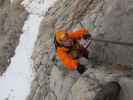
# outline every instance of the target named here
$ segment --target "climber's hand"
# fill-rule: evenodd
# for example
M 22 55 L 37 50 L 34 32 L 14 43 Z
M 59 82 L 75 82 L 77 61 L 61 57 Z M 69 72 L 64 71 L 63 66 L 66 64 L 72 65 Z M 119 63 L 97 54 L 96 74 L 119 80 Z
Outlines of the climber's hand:
M 79 65 L 77 69 L 77 71 L 81 74 L 82 74 L 86 71 L 86 67 L 83 65 Z
M 91 34 L 86 34 L 84 37 L 84 39 L 90 39 L 91 38 Z

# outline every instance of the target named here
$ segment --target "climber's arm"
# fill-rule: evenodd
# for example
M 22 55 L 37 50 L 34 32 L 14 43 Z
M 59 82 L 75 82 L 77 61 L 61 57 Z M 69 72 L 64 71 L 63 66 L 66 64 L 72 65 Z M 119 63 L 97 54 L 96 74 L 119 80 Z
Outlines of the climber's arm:
M 90 32 L 91 31 L 84 28 L 80 29 L 79 31 L 73 32 L 68 32 L 68 36 L 71 38 L 75 39 L 79 39 L 83 38 L 86 34 Z

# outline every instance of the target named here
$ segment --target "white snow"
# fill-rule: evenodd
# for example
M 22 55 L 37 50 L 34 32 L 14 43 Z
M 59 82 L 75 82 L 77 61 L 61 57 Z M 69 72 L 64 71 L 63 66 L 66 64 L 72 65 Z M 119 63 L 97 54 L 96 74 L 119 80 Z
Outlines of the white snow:
M 34 77 L 32 70 L 32 62 L 31 57 L 34 45 L 35 42 L 38 34 L 38 31 L 40 23 L 43 18 L 43 17 L 39 16 L 44 14 L 48 8 L 48 7 L 52 6 L 52 4 L 56 1 L 54 0 L 48 0 L 50 1 L 42 0 L 25 0 L 22 4 L 27 7 L 28 7 L 27 10 L 31 13 L 33 13 L 28 16 L 28 18 L 25 22 L 23 29 L 23 34 L 21 35 L 20 42 L 18 46 L 15 51 L 15 56 L 11 59 L 11 63 L 8 68 L 6 72 L 4 73 L 2 77 L 0 77 L 0 100 L 4 100 L 8 97 L 9 99 L 7 100 L 25 100 L 30 91 L 31 82 Z M 31 1 L 32 1 L 32 3 L 28 2 Z M 40 3 L 40 7 L 39 5 Z M 43 4 L 43 8 L 42 6 Z M 28 5 L 30 6 L 27 6 Z M 37 15 L 38 14 L 40 15 Z
M 51 4 L 52 6 L 55 2 L 56 1 L 58 0 L 25 0 L 25 2 L 21 3 L 24 5 L 28 12 L 32 13 L 33 14 L 44 15 L 46 11 L 47 11 L 50 6 L 51 8 Z

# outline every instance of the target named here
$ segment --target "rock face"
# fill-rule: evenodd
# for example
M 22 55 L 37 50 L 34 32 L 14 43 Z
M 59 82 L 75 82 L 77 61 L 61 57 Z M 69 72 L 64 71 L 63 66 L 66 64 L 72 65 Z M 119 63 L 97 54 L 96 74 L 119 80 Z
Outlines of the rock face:
M 55 32 L 59 30 L 64 30 L 68 29 L 71 31 L 75 30 L 80 27 L 80 26 L 77 20 L 78 18 L 83 24 L 93 23 L 97 26 L 95 30 L 91 33 L 93 37 L 120 41 L 133 42 L 132 36 L 131 32 L 133 32 L 132 27 L 133 24 L 132 19 L 133 12 L 132 11 L 132 7 L 133 3 L 132 0 L 75 0 L 59 0 L 53 7 L 49 9 L 44 18 L 40 27 L 40 33 L 36 42 L 32 58 L 34 62 L 34 68 L 36 72 L 35 78 L 33 81 L 31 89 L 31 94 L 27 98 L 27 100 L 93 100 L 96 94 L 102 87 L 105 83 L 112 80 L 117 81 L 121 84 L 122 88 L 119 100 L 132 100 L 132 96 L 133 88 L 131 91 L 133 81 L 132 78 L 132 51 L 133 51 L 131 47 L 126 47 L 117 45 L 105 44 L 96 42 L 92 44 L 92 51 L 89 56 L 95 57 L 97 64 L 101 65 L 92 65 L 92 63 L 87 63 L 86 67 L 89 69 L 85 72 L 82 76 L 78 77 L 77 72 L 70 72 L 63 67 L 62 65 L 58 66 L 48 63 L 48 59 L 49 55 L 48 53 L 48 49 L 50 45 L 50 39 L 49 35 L 51 32 Z M 69 18 L 74 15 L 76 20 L 72 23 Z M 125 65 L 119 65 L 123 63 Z M 112 65 L 113 64 L 119 64 L 117 65 Z
M 99 34 L 99 38 L 100 38 L 104 39 L 109 40 L 133 43 L 133 34 L 132 36 L 133 28 L 132 30 L 133 24 L 133 19 L 132 21 L 133 13 L 133 4 L 132 0 L 125 0 L 127 1 L 121 0 L 110 0 L 112 1 L 107 0 L 106 2 L 104 14 L 104 21 L 103 26 L 102 26 L 104 31 Z M 97 44 L 96 48 L 101 48 L 96 50 L 96 54 L 98 59 L 104 62 L 107 62 L 113 64 L 123 64 L 131 66 L 133 65 L 133 47 L 117 45 L 107 44 Z
M 15 52 L 14 52 L 17 45 L 18 45 L 19 39 L 20 36 L 22 32 L 22 28 L 25 20 L 28 14 L 25 10 L 20 4 L 20 2 L 23 0 L 17 0 L 16 2 L 14 1 L 11 5 L 10 0 L 0 0 L 0 75 L 2 75 L 2 74 L 6 69 L 10 63 L 11 57 L 13 57 Z

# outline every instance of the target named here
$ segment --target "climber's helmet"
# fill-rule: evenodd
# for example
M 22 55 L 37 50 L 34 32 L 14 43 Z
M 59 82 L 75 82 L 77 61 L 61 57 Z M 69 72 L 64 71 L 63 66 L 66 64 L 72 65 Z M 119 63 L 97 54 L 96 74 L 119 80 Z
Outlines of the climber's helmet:
M 56 35 L 56 39 L 57 43 L 62 44 L 62 42 L 65 38 L 66 37 L 66 33 L 64 32 L 57 32 Z

